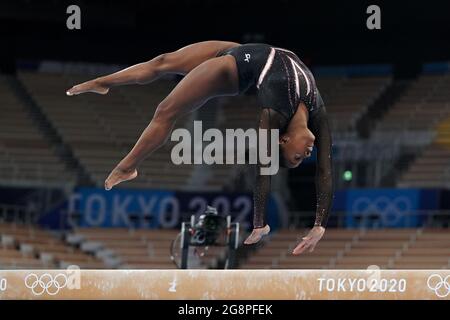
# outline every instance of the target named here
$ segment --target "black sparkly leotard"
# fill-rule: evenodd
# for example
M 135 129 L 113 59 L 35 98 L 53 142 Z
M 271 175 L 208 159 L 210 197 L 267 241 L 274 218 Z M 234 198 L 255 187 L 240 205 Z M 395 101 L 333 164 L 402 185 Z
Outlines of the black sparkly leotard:
M 316 138 L 315 142 L 317 150 L 316 189 L 317 204 L 315 225 L 326 226 L 333 196 L 331 145 L 331 137 L 325 108 L 314 78 L 311 72 L 294 53 L 288 50 L 271 46 L 266 44 L 244 44 L 218 53 L 218 56 L 229 55 L 234 57 L 237 65 L 239 82 L 239 93 L 243 93 L 251 88 L 255 89 L 261 108 L 273 110 L 280 114 L 288 121 L 293 117 L 300 103 L 303 102 L 307 108 L 309 115 L 308 126 Z M 266 223 L 264 214 L 270 188 L 270 176 L 258 176 L 254 193 L 254 228 L 264 227 Z M 261 122 L 260 127 L 273 128 L 277 125 Z
M 310 113 L 316 111 L 320 106 L 320 95 L 316 85 L 315 80 L 311 72 L 294 53 L 288 50 L 274 47 L 266 44 L 245 44 L 220 52 L 218 56 L 229 54 L 235 58 L 237 65 L 239 76 L 239 93 L 245 93 L 249 88 L 256 87 L 257 94 L 262 108 L 270 108 L 275 110 L 288 119 L 292 118 L 296 111 L 300 102 L 304 102 L 307 108 Z

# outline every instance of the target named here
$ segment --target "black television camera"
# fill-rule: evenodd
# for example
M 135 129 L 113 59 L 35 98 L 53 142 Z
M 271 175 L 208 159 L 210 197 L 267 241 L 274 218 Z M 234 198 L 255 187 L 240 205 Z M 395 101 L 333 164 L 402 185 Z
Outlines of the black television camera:
M 191 221 L 190 234 L 191 232 L 190 243 L 191 246 L 205 246 L 216 245 L 221 235 L 225 234 L 227 227 L 227 218 L 219 215 L 216 208 L 208 206 L 205 212 L 201 215 L 196 224 L 192 219 Z
M 208 206 L 205 212 L 195 222 L 195 216 L 192 214 L 190 222 L 183 222 L 180 233 L 176 239 L 180 239 L 181 259 L 181 264 L 176 266 L 182 269 L 187 269 L 188 265 L 189 247 L 228 246 L 226 264 L 226 268 L 233 268 L 235 260 L 235 252 L 238 246 L 239 234 L 239 223 L 231 223 L 231 216 L 226 217 L 219 215 L 216 208 Z M 171 258 L 176 264 L 174 256 L 175 249 L 174 245 L 178 241 L 174 240 L 171 250 Z

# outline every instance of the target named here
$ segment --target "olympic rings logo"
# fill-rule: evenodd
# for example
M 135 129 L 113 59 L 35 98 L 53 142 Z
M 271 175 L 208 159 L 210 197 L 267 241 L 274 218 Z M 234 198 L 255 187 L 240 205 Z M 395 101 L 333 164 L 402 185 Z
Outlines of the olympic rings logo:
M 437 274 L 433 274 L 428 278 L 427 283 L 427 285 L 430 290 L 434 291 L 436 295 L 440 298 L 444 298 L 448 296 L 450 293 L 450 275 L 447 275 L 444 279 L 441 275 Z
M 365 215 L 373 213 L 381 215 L 383 222 L 387 224 L 393 224 L 397 223 L 402 216 L 410 211 L 412 208 L 411 200 L 407 197 L 401 196 L 391 199 L 385 196 L 380 196 L 380 197 L 373 199 L 367 197 L 363 197 L 356 199 L 353 203 L 352 208 L 352 212 L 355 213 L 365 214 Z
M 27 288 L 31 289 L 33 294 L 39 296 L 43 294 L 44 292 L 51 296 L 55 295 L 63 288 L 67 286 L 68 282 L 68 277 L 62 273 L 58 274 L 54 277 L 48 273 L 42 274 L 39 278 L 36 274 L 32 273 L 25 278 L 25 284 Z

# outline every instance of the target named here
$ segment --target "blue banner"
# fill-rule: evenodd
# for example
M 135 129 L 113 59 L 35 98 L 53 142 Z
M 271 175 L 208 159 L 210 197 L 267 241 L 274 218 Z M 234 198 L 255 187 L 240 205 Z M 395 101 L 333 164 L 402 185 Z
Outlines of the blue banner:
M 438 190 L 402 189 L 356 189 L 347 191 L 341 195 L 346 197 L 346 208 L 347 214 L 346 225 L 349 227 L 357 227 L 361 226 L 374 227 L 416 227 L 421 225 L 423 215 L 419 214 L 421 210 L 438 208 L 439 203 Z
M 178 225 L 180 218 L 179 204 L 173 192 L 169 191 L 149 190 L 131 190 L 115 189 L 108 191 L 102 189 L 88 188 L 82 188 L 72 196 L 69 202 L 69 211 L 81 213 L 79 225 L 85 227 L 129 227 L 134 225 L 153 228 L 157 227 L 172 228 Z
M 245 229 L 251 228 L 253 216 L 253 199 L 250 193 L 197 192 L 181 192 L 158 190 L 137 190 L 115 189 L 110 191 L 94 188 L 80 188 L 73 194 L 68 202 L 68 211 L 79 213 L 78 225 L 84 227 L 122 227 L 155 228 L 178 228 L 182 221 L 189 221 L 191 215 L 199 216 L 203 213 L 208 205 L 216 207 L 221 215 L 225 216 L 230 215 L 233 222 L 240 222 Z M 283 218 L 279 215 L 282 211 L 274 197 L 271 196 L 267 208 L 268 223 L 275 229 L 283 224 Z

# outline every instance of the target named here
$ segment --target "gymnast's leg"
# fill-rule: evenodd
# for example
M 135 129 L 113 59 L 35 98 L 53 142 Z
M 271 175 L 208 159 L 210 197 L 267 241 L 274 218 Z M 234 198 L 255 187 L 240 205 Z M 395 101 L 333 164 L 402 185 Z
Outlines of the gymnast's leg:
M 140 162 L 166 142 L 172 130 L 177 119 L 194 110 L 201 106 L 210 99 L 217 96 L 236 95 L 238 92 L 238 75 L 235 59 L 228 55 L 211 59 L 198 66 L 189 73 L 159 105 L 155 113 L 151 122 L 141 135 L 134 147 L 109 175 L 105 182 L 105 189 L 109 190 L 114 186 L 123 181 L 134 179 L 137 175 L 136 169 Z
M 166 74 L 176 74 L 185 75 L 202 63 L 217 56 L 217 53 L 232 47 L 240 45 L 234 42 L 216 41 L 205 41 L 186 46 L 176 51 L 162 54 L 148 61 L 131 66 L 115 73 L 97 78 L 74 86 L 67 91 L 67 95 L 71 96 L 89 92 L 104 94 L 108 93 L 109 89 L 115 86 L 134 84 L 146 84 L 154 81 Z

